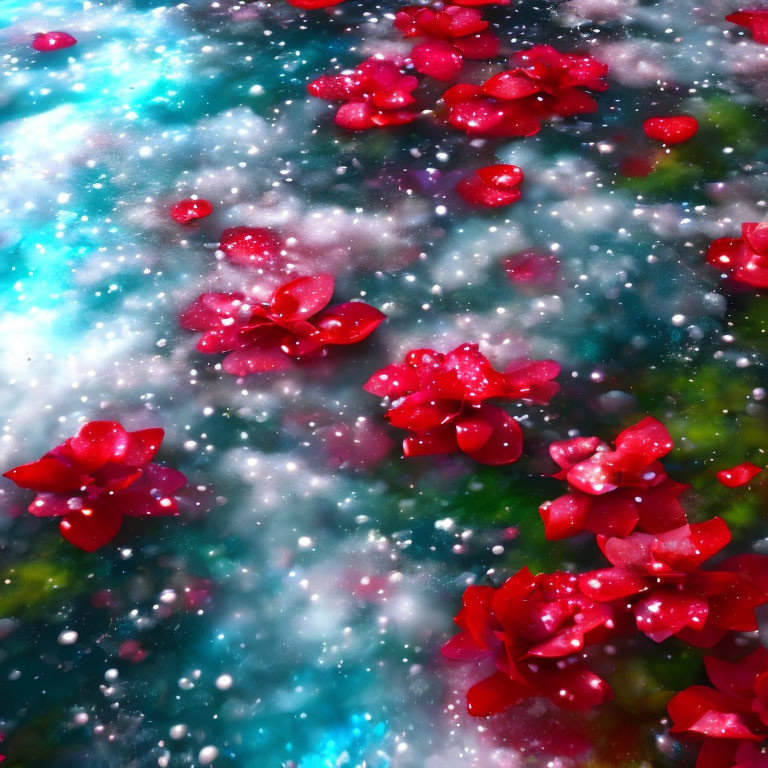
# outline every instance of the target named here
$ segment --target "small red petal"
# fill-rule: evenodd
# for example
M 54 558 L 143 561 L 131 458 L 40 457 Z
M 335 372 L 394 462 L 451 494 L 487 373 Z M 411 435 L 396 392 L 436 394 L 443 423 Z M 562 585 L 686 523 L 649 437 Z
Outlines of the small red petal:
M 129 439 L 128 434 L 118 422 L 108 421 L 95 421 L 87 423 L 81 427 L 76 436 L 68 440 L 68 445 L 82 468 L 90 472 L 99 469 L 109 462 L 123 461 L 128 447 Z
M 496 74 L 483 84 L 482 91 L 485 95 L 505 101 L 520 99 L 538 93 L 541 89 L 539 84 L 518 70 L 510 70 Z
M 37 461 L 22 465 L 5 472 L 3 476 L 8 478 L 21 488 L 42 492 L 61 492 L 77 490 L 92 480 L 78 468 L 72 467 L 55 458 L 44 457 Z
M 313 320 L 313 324 L 322 331 L 323 343 L 328 344 L 351 344 L 361 341 L 366 338 L 386 319 L 386 315 L 375 308 L 363 302 L 357 302 L 353 301 L 335 305 L 323 311 Z
M 92 552 L 111 541 L 120 529 L 123 516 L 106 505 L 95 509 L 86 508 L 66 516 L 59 524 L 59 529 L 62 536 L 73 545 L 88 552 Z
M 677 144 L 688 140 L 694 136 L 698 130 L 698 121 L 692 116 L 674 116 L 672 117 L 657 117 L 646 120 L 643 126 L 644 131 L 649 138 L 670 145 Z
M 718 471 L 716 474 L 717 479 L 724 485 L 728 487 L 739 487 L 748 483 L 758 474 L 762 471 L 762 468 L 749 462 L 744 462 L 730 469 Z
M 421 73 L 442 81 L 453 80 L 461 71 L 463 64 L 463 56 L 453 45 L 447 42 L 438 40 L 422 43 L 414 47 L 411 52 L 411 56 L 415 69 Z
M 213 212 L 213 206 L 209 201 L 202 199 L 185 199 L 176 203 L 171 207 L 170 212 L 171 217 L 178 223 L 183 224 L 187 224 L 208 216 Z
M 308 319 L 326 307 L 330 301 L 334 290 L 334 278 L 329 275 L 322 274 L 313 276 L 302 277 L 285 284 L 277 289 L 273 294 L 270 300 L 270 314 L 283 321 L 292 322 Z
M 40 52 L 49 52 L 73 46 L 77 43 L 76 38 L 66 32 L 54 31 L 53 32 L 41 33 L 36 34 L 31 44 L 34 49 Z
M 225 254 L 228 260 L 237 265 L 265 268 L 272 267 L 282 257 L 283 242 L 276 234 L 269 229 L 261 227 L 234 227 L 225 230 L 221 235 L 219 247 Z

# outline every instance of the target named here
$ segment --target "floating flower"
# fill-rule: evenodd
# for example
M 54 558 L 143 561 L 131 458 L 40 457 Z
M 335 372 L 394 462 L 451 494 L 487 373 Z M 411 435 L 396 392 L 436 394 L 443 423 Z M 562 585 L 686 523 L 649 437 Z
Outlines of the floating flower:
M 486 403 L 489 399 L 516 400 L 532 403 L 546 403 L 560 388 L 552 381 L 559 373 L 559 365 L 553 361 L 538 361 L 508 368 L 505 373 L 497 372 L 475 344 L 464 344 L 445 354 L 428 349 L 413 350 L 406 355 L 403 364 L 392 364 L 376 372 L 364 385 L 365 391 L 394 401 L 386 415 L 391 425 L 408 430 L 409 434 L 402 443 L 405 456 L 429 455 L 462 451 L 475 460 L 485 464 L 499 465 L 512 463 L 520 457 L 522 450 L 522 432 L 516 420 L 499 407 Z
M 243 293 L 204 293 L 184 311 L 180 320 L 182 328 L 203 333 L 197 345 L 199 351 L 210 354 L 229 352 L 223 362 L 223 371 L 236 376 L 288 369 L 297 359 L 325 355 L 329 346 L 354 344 L 368 337 L 385 318 L 384 314 L 367 303 L 352 301 L 328 307 L 334 288 L 334 279 L 329 274 L 298 278 L 279 287 L 267 302 L 250 304 Z
M 748 483 L 758 474 L 762 471 L 762 468 L 750 462 L 744 462 L 730 469 L 718 471 L 716 474 L 717 479 L 724 485 L 728 487 L 739 487 Z
M 470 688 L 467 694 L 467 705 L 470 715 L 481 716 L 496 714 L 531 697 L 544 697 L 567 709 L 584 709 L 600 704 L 611 695 L 609 685 L 582 663 L 580 653 L 586 645 L 602 641 L 611 635 L 614 627 L 612 607 L 589 598 L 580 590 L 577 576 L 562 572 L 534 575 L 524 567 L 499 587 L 471 586 L 465 590 L 462 608 L 454 620 L 463 631 L 443 645 L 442 652 L 448 658 L 464 661 L 491 660 L 496 668 L 494 673 Z
M 617 435 L 614 451 L 597 437 L 579 437 L 551 443 L 550 454 L 561 470 L 554 477 L 567 480 L 570 489 L 568 493 L 552 501 L 545 502 L 540 508 L 547 538 L 552 540 L 564 538 L 585 531 L 608 536 L 626 536 L 637 527 L 648 533 L 658 533 L 678 527 L 687 521 L 678 497 L 688 487 L 671 480 L 658 460 L 670 452 L 673 442 L 666 428 L 654 418 L 647 417 Z
M 83 425 L 75 437 L 69 439 L 34 462 L 13 468 L 3 474 L 19 487 L 35 491 L 37 495 L 29 507 L 29 513 L 39 517 L 61 516 L 60 531 L 63 537 L 76 546 L 90 552 L 108 543 L 118 532 L 124 516 L 152 516 L 177 514 L 177 504 L 172 495 L 187 483 L 185 476 L 180 472 L 150 462 L 163 442 L 164 430 L 157 428 L 128 432 L 119 423 L 111 421 L 94 421 Z
M 731 570 L 709 571 L 701 570 L 700 566 L 724 547 L 731 539 L 730 531 L 722 519 L 717 517 L 702 523 L 686 525 L 657 535 L 637 532 L 623 538 L 600 538 L 601 549 L 613 567 L 582 574 L 579 586 L 587 596 L 598 601 L 613 602 L 617 601 L 630 606 L 638 629 L 656 642 L 660 642 L 674 635 L 691 644 L 705 647 L 713 645 L 728 631 L 755 631 L 757 627 L 754 611 L 756 606 L 765 603 L 768 597 L 755 576 L 755 567 L 745 568 L 745 575 L 740 574 L 742 566 L 737 562 Z M 761 559 L 761 568 L 768 569 L 768 557 Z
M 759 288 L 768 288 L 768 223 L 742 223 L 742 236 L 738 238 L 719 238 L 712 242 L 707 254 L 707 260 L 711 266 L 715 266 L 728 273 L 735 280 Z
M 496 74 L 480 86 L 461 83 L 446 91 L 442 98 L 449 109 L 448 123 L 470 135 L 492 137 L 531 136 L 539 131 L 542 120 L 558 116 L 564 117 L 596 111 L 598 105 L 586 90 L 601 91 L 607 88 L 604 78 L 608 70 L 606 65 L 589 56 L 562 54 L 549 45 L 540 45 L 523 52 L 518 52 L 510 59 L 511 69 Z
M 188 224 L 210 215 L 213 211 L 213 206 L 209 201 L 202 199 L 195 199 L 191 198 L 182 200 L 176 203 L 171 207 L 170 212 L 171 218 L 178 223 L 183 224 Z
M 462 179 L 457 186 L 457 191 L 464 201 L 473 206 L 491 208 L 509 205 L 520 199 L 521 193 L 518 187 L 523 179 L 523 172 L 518 166 L 506 164 L 497 164 L 479 168 L 472 177 Z
M 284 242 L 278 235 L 268 228 L 239 226 L 224 230 L 220 238 L 219 248 L 230 262 L 239 266 L 253 267 L 263 271 L 273 270 L 283 260 Z
M 668 711 L 672 722 L 671 733 L 683 735 L 701 743 L 696 768 L 766 768 L 766 755 L 763 751 L 768 737 L 768 651 L 761 647 L 736 662 L 723 661 L 713 657 L 704 657 L 704 664 L 713 687 L 694 685 L 675 695 L 668 703 Z
M 488 30 L 489 24 L 478 10 L 457 5 L 447 5 L 441 10 L 420 6 L 405 6 L 396 14 L 394 25 L 406 38 L 425 37 L 429 39 L 417 45 L 411 50 L 410 57 L 416 71 L 444 81 L 453 79 L 459 74 L 465 59 L 483 60 L 498 55 L 499 41 L 496 35 Z
M 336 114 L 335 121 L 340 127 L 356 131 L 408 123 L 417 117 L 417 112 L 410 108 L 416 101 L 411 92 L 419 85 L 415 76 L 404 74 L 397 63 L 374 56 L 364 61 L 353 70 L 349 70 L 337 75 L 323 75 L 309 83 L 308 88 L 310 95 L 329 101 L 343 101 Z
M 759 43 L 768 44 L 768 10 L 754 9 L 732 13 L 726 16 L 725 20 L 748 29 L 752 34 L 754 40 Z
M 689 140 L 697 133 L 699 125 L 695 117 L 681 115 L 666 117 L 653 117 L 644 122 L 643 129 L 646 135 L 650 138 L 668 145 L 673 145 Z
M 54 32 L 39 33 L 35 35 L 31 44 L 36 51 L 43 52 L 49 52 L 71 47 L 77 44 L 76 38 L 68 33 L 60 31 L 52 31 Z

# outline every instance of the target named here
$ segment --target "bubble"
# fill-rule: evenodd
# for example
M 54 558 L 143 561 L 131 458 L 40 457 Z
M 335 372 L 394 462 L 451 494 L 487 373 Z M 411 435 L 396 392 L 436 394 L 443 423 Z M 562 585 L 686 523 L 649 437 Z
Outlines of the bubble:
M 61 645 L 71 645 L 77 642 L 79 636 L 77 632 L 73 630 L 64 630 L 59 634 L 58 639 L 58 643 Z

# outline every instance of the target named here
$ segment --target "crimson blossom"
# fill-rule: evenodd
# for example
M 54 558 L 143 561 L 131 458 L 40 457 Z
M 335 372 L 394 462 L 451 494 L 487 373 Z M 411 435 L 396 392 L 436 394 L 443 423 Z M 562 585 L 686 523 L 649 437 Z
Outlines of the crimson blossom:
M 430 349 L 419 349 L 408 352 L 402 364 L 391 364 L 377 371 L 364 385 L 366 392 L 393 400 L 387 415 L 390 425 L 408 430 L 410 434 L 402 441 L 405 456 L 441 454 L 462 451 L 480 463 L 495 465 L 509 464 L 517 460 L 522 452 L 523 441 L 521 429 L 515 419 L 499 407 L 486 403 L 490 399 L 521 400 L 528 403 L 545 404 L 560 388 L 553 380 L 561 369 L 555 361 L 538 361 L 510 367 L 503 373 L 497 372 L 475 344 L 464 344 L 443 355 Z
M 340 127 L 357 131 L 409 123 L 417 117 L 418 112 L 411 108 L 417 99 L 411 94 L 418 84 L 417 77 L 403 73 L 400 64 L 374 55 L 360 64 L 353 70 L 349 70 L 337 75 L 323 75 L 310 82 L 307 88 L 310 95 L 326 100 L 344 102 L 336 112 L 335 121 Z
M 513 55 L 509 61 L 511 68 L 495 75 L 480 86 L 463 83 L 457 84 L 444 93 L 443 99 L 449 110 L 448 121 L 454 127 L 464 131 L 471 136 L 497 137 L 530 136 L 539 132 L 542 120 L 557 116 L 564 117 L 597 111 L 597 103 L 585 90 L 602 91 L 608 87 L 604 79 L 609 66 L 589 56 L 561 53 L 549 45 L 539 45 Z
M 418 44 L 411 50 L 410 57 L 416 71 L 443 81 L 453 80 L 462 69 L 464 59 L 483 60 L 497 56 L 499 49 L 499 41 L 496 35 L 488 29 L 489 24 L 478 10 L 457 5 L 447 5 L 441 10 L 420 6 L 404 6 L 395 16 L 394 26 L 407 38 L 423 37 L 427 40 Z
M 287 0 L 288 4 L 294 7 L 305 10 L 315 10 L 335 6 L 345 1 L 343 0 Z
M 707 257 L 709 264 L 729 273 L 734 280 L 759 288 L 768 288 L 768 223 L 743 223 L 741 238 L 719 238 L 713 241 L 708 250 Z
M 36 33 L 31 44 L 33 49 L 40 52 L 49 52 L 71 47 L 77 44 L 77 39 L 73 36 L 66 32 L 60 31 L 51 31 L 53 32 L 40 33 Z
M 599 538 L 601 549 L 612 566 L 580 575 L 580 589 L 591 599 L 629 607 L 639 630 L 658 643 L 674 635 L 684 641 L 700 647 L 711 647 L 729 631 L 745 632 L 757 630 L 754 608 L 768 600 L 764 587 L 768 569 L 768 556 L 753 555 L 746 560 L 735 558 L 717 571 L 702 570 L 701 565 L 728 544 L 732 536 L 722 518 L 716 517 L 702 523 L 686 525 L 657 535 L 635 532 L 624 538 Z
M 462 608 L 454 619 L 462 630 L 442 647 L 443 656 L 462 661 L 490 660 L 496 671 L 471 687 L 467 694 L 467 707 L 470 714 L 481 717 L 496 714 L 531 697 L 546 697 L 562 708 L 577 710 L 598 705 L 611 696 L 610 688 L 604 680 L 585 666 L 580 653 L 586 645 L 603 642 L 612 635 L 614 627 L 612 607 L 589 598 L 580 590 L 577 576 L 562 572 L 534 575 L 525 566 L 497 589 L 489 586 L 470 586 L 465 590 Z
M 37 495 L 29 507 L 29 513 L 39 517 L 62 516 L 59 528 L 63 538 L 81 549 L 92 552 L 109 542 L 118 532 L 124 516 L 163 516 L 177 514 L 177 504 L 172 495 L 188 482 L 182 472 L 150 462 L 163 441 L 164 429 L 156 428 L 128 432 L 116 421 L 93 421 L 83 425 L 76 435 L 50 451 L 36 461 L 13 468 L 3 474 L 19 487 L 35 491 Z
M 768 651 L 761 647 L 735 662 L 724 661 L 713 657 L 704 657 L 704 663 L 708 676 L 714 687 L 694 685 L 675 695 L 668 703 L 668 711 L 673 723 L 670 731 L 701 743 L 695 768 L 768 768 L 768 755 L 763 751 L 768 737 Z
M 289 369 L 298 359 L 325 355 L 329 346 L 354 344 L 368 337 L 387 316 L 364 302 L 351 301 L 328 307 L 334 288 L 334 278 L 327 274 L 297 278 L 277 288 L 268 302 L 251 304 L 243 293 L 204 293 L 181 313 L 180 323 L 183 328 L 203 333 L 196 346 L 199 351 L 210 354 L 228 352 L 222 366 L 225 372 L 237 376 Z
M 616 436 L 614 451 L 597 437 L 579 437 L 551 443 L 550 454 L 561 470 L 553 477 L 566 480 L 570 486 L 568 493 L 542 505 L 539 510 L 545 526 L 545 536 L 551 540 L 560 539 L 585 531 L 607 536 L 626 536 L 636 528 L 649 533 L 658 533 L 683 525 L 686 517 L 678 497 L 688 486 L 671 480 L 658 460 L 670 452 L 673 442 L 666 428 L 656 419 L 647 417 Z

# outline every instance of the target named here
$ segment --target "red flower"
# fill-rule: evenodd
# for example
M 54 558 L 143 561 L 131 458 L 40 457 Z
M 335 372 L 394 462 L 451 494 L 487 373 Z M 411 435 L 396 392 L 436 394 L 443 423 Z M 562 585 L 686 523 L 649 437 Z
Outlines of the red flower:
M 768 10 L 755 9 L 736 12 L 726 16 L 725 20 L 748 29 L 752 34 L 754 40 L 759 43 L 768 44 Z
M 564 538 L 585 531 L 608 536 L 626 536 L 637 527 L 649 533 L 659 533 L 684 524 L 687 519 L 677 497 L 688 487 L 671 480 L 658 460 L 674 447 L 669 433 L 661 423 L 649 416 L 622 432 L 615 439 L 615 451 L 597 437 L 579 437 L 552 443 L 549 453 L 561 469 L 554 477 L 567 480 L 571 488 L 568 493 L 552 501 L 545 502 L 540 508 L 547 538 L 551 540 Z
M 495 34 L 488 31 L 489 23 L 483 19 L 481 12 L 473 8 L 465 8 L 458 5 L 448 5 L 442 11 L 422 6 L 405 6 L 396 14 L 394 25 L 406 38 L 426 37 L 429 41 L 418 44 L 412 49 L 410 57 L 417 71 L 440 80 L 452 80 L 459 74 L 465 58 L 481 60 L 497 56 L 499 49 L 499 41 Z
M 328 307 L 334 288 L 334 278 L 326 275 L 299 278 L 280 286 L 264 304 L 249 304 L 243 293 L 204 293 L 183 312 L 180 322 L 183 328 L 204 333 L 196 345 L 199 351 L 210 354 L 229 352 L 223 363 L 224 371 L 237 376 L 289 368 L 295 359 L 326 354 L 327 346 L 354 344 L 368 337 L 385 318 L 384 314 L 368 304 L 352 301 Z
M 701 564 L 722 549 L 731 539 L 730 531 L 722 519 L 716 517 L 703 523 L 687 525 L 656 535 L 636 532 L 625 538 L 600 538 L 601 548 L 613 567 L 582 574 L 579 586 L 587 596 L 598 601 L 619 602 L 631 608 L 638 629 L 656 642 L 660 642 L 674 635 L 691 644 L 705 647 L 713 645 L 728 631 L 753 631 L 757 629 L 754 608 L 768 600 L 765 590 L 757 585 L 753 565 L 743 567 L 737 562 L 731 570 L 711 571 L 700 570 Z M 761 558 L 761 568 L 766 569 L 768 558 Z
M 459 84 L 448 90 L 442 97 L 449 109 L 449 124 L 472 135 L 491 137 L 529 136 L 539 132 L 541 120 L 557 116 L 567 116 L 596 111 L 597 103 L 584 90 L 602 91 L 608 87 L 603 79 L 609 69 L 606 65 L 588 56 L 562 54 L 549 45 L 540 45 L 514 55 L 510 60 L 512 68 L 493 76 L 481 86 Z
M 187 224 L 208 216 L 213 212 L 213 206 L 209 201 L 202 199 L 185 199 L 176 203 L 171 207 L 170 212 L 171 217 L 178 223 L 183 224 Z
M 749 462 L 744 462 L 730 469 L 718 471 L 716 474 L 717 479 L 724 485 L 728 487 L 739 487 L 748 483 L 758 474 L 762 471 L 762 468 Z
M 152 516 L 177 514 L 177 505 L 172 495 L 188 482 L 182 473 L 150 462 L 161 445 L 165 431 L 157 428 L 128 432 L 119 423 L 110 421 L 93 421 L 82 426 L 75 437 L 69 439 L 34 462 L 14 468 L 3 474 L 19 487 L 35 491 L 37 495 L 29 507 L 29 512 L 38 517 L 63 516 L 59 528 L 63 537 L 76 546 L 90 552 L 106 544 L 117 534 L 124 516 Z
M 454 660 L 474 661 L 486 658 L 493 661 L 496 672 L 473 686 L 467 693 L 468 712 L 476 717 L 496 714 L 531 697 L 543 696 L 565 709 L 582 709 L 598 705 L 612 694 L 607 683 L 584 666 L 579 654 L 586 645 L 604 641 L 613 631 L 613 613 L 611 607 L 588 598 L 579 588 L 577 576 L 562 572 L 534 575 L 524 567 L 499 588 L 475 586 L 465 589 L 462 608 L 454 620 L 462 630 L 442 647 L 442 654 Z
M 768 651 L 761 647 L 736 662 L 723 661 L 713 657 L 704 657 L 705 668 L 714 688 L 696 685 L 688 688 L 674 696 L 668 703 L 668 711 L 673 723 L 670 731 L 701 742 L 696 768 L 767 768 L 768 757 L 762 750 L 768 737 Z
M 364 385 L 365 391 L 394 401 L 387 415 L 390 424 L 411 432 L 402 443 L 405 456 L 428 455 L 462 451 L 480 463 L 495 465 L 509 464 L 517 460 L 522 453 L 522 432 L 516 421 L 502 409 L 484 402 L 490 399 L 517 399 L 532 403 L 546 403 L 560 388 L 553 380 L 561 370 L 555 361 L 539 361 L 508 368 L 505 373 L 496 372 L 486 357 L 480 353 L 477 345 L 464 344 L 445 354 L 428 349 L 417 349 L 408 353 L 403 364 L 392 364 L 376 372 Z
M 688 140 L 697 133 L 699 125 L 695 117 L 680 115 L 682 116 L 658 117 L 650 118 L 644 122 L 643 129 L 646 135 L 650 138 L 669 145 L 681 143 Z
M 269 228 L 239 226 L 226 229 L 221 235 L 219 247 L 229 261 L 240 266 L 254 267 L 262 271 L 268 271 L 274 269 L 282 259 L 284 247 L 283 240 Z
M 457 186 L 457 191 L 464 201 L 471 205 L 479 207 L 497 207 L 509 205 L 517 201 L 522 196 L 518 187 L 523 179 L 523 172 L 518 166 L 506 164 L 496 164 L 478 169 L 473 177 L 462 179 Z
M 768 288 L 768 223 L 743 223 L 742 228 L 742 236 L 738 238 L 718 238 L 711 244 L 707 254 L 708 263 L 729 273 L 734 280 L 759 288 Z
M 416 102 L 411 92 L 419 85 L 415 76 L 403 74 L 398 63 L 374 56 L 359 64 L 357 68 L 338 75 L 323 75 L 308 84 L 308 91 L 312 96 L 331 101 L 344 101 L 334 117 L 337 125 L 350 130 L 360 130 L 408 123 L 417 117 L 417 112 L 409 108 Z
M 74 46 L 77 42 L 76 38 L 66 32 L 54 31 L 53 32 L 41 33 L 36 34 L 31 44 L 34 49 L 40 52 L 48 52 Z

